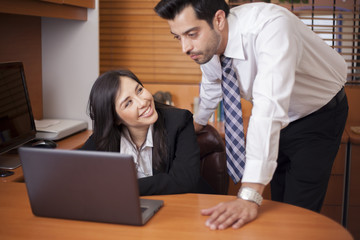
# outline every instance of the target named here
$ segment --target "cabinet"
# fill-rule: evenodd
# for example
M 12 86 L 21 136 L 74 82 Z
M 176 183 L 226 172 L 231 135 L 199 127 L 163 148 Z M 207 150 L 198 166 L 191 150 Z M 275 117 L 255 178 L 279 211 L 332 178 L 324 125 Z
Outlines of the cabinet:
M 356 173 L 360 171 L 360 143 L 356 144 L 352 144 L 352 148 L 351 152 L 352 156 L 357 156 L 352 158 L 351 167 L 350 177 L 349 194 L 349 200 L 347 220 L 347 226 L 348 230 L 352 233 L 355 239 L 360 239 L 360 176 Z
M 46 2 L 60 4 L 71 5 L 80 7 L 89 8 L 95 8 L 95 0 L 41 0 L 42 2 Z
M 360 240 L 360 174 L 359 176 L 360 168 L 360 135 L 353 132 L 350 128 L 350 126 L 360 126 L 360 122 L 355 123 L 348 123 L 346 129 L 349 135 L 349 144 L 350 142 L 349 151 L 349 156 L 348 181 L 348 189 L 346 195 L 346 199 L 347 207 L 345 213 L 345 218 L 344 220 L 346 228 L 349 230 L 356 240 Z
M 358 107 L 360 100 L 360 85 L 350 85 L 345 88 L 348 99 L 349 105 L 349 113 L 346 127 L 346 131 L 349 136 L 349 146 L 348 169 L 346 199 L 346 207 L 344 217 L 345 226 L 350 232 L 356 240 L 360 240 L 360 174 L 359 176 L 360 168 L 360 135 L 354 132 L 349 128 L 352 126 L 360 126 L 360 112 Z
M 0 0 L 0 12 L 5 13 L 24 15 L 30 16 L 49 17 L 69 19 L 76 20 L 87 20 L 87 8 L 95 8 L 95 0 L 32 0 Z
M 344 131 L 338 153 L 334 161 L 332 170 L 328 185 L 328 187 L 324 201 L 321 211 L 321 214 L 325 215 L 331 218 L 341 224 L 342 222 L 343 211 L 344 203 L 345 169 L 345 165 L 347 157 L 347 148 L 349 140 L 349 137 L 346 131 Z
M 0 30 L 1 34 L 0 43 L 0 62 L 17 61 L 23 62 L 26 74 L 26 78 L 34 116 L 37 119 L 41 119 L 43 115 L 42 82 L 42 34 L 41 17 L 49 17 L 76 20 L 87 20 L 87 9 L 95 6 L 95 0 L 4 0 L 0 0 Z

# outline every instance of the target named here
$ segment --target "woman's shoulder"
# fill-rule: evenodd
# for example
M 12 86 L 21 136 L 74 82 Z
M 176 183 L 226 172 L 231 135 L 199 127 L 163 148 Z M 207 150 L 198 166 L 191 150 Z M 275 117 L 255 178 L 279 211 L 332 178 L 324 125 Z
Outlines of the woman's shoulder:
M 182 109 L 167 105 L 163 104 L 157 104 L 156 108 L 165 119 L 180 120 L 185 120 L 191 118 L 192 118 L 192 114 L 189 110 L 185 109 Z
M 87 139 L 87 140 L 84 144 L 80 149 L 81 150 L 96 150 L 96 146 L 93 134 Z

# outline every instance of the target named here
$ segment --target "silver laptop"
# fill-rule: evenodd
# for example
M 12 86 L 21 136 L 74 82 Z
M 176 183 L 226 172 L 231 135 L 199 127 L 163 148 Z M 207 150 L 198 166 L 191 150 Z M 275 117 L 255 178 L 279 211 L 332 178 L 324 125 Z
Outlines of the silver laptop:
M 134 161 L 132 156 L 118 153 L 91 151 L 69 150 L 52 149 L 21 147 L 19 151 L 21 161 L 26 185 L 31 207 L 33 214 L 37 216 L 101 222 L 134 225 L 144 225 L 163 205 L 163 200 L 141 199 L 139 197 L 138 180 L 136 174 Z

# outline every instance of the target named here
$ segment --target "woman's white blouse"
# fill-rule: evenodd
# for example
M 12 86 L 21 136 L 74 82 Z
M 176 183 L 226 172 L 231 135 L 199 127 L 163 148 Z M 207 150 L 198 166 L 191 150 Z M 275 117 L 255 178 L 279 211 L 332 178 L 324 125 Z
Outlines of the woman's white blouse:
M 131 139 L 130 135 L 127 129 L 123 128 L 124 130 L 121 136 L 120 149 L 120 153 L 132 155 L 134 158 L 138 178 L 148 177 L 153 175 L 152 168 L 152 160 L 153 138 L 153 124 L 149 128 L 146 139 L 144 143 L 138 151 L 136 146 Z

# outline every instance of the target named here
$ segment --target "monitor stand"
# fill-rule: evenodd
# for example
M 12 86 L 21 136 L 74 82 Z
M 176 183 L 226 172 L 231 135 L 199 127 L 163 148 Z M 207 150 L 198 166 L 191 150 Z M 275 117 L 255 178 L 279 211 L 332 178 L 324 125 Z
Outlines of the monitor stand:
M 14 174 L 14 172 L 9 170 L 17 169 L 16 168 L 22 165 L 21 164 L 20 158 L 17 152 L 18 151 L 10 151 L 6 153 L 1 155 L 0 156 L 0 177 L 5 177 L 10 176 Z

